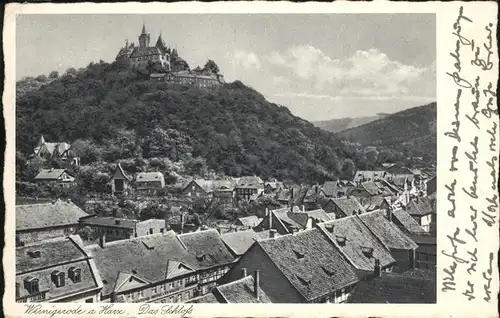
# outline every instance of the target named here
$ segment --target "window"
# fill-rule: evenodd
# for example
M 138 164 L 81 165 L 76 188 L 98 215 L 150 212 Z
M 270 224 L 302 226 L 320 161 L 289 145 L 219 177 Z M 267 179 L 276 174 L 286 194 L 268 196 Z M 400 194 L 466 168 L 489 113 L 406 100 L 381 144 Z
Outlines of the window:
M 89 298 L 85 300 L 85 303 L 93 303 L 93 298 Z
M 58 271 L 53 271 L 51 277 L 52 275 L 52 281 L 56 286 L 57 287 L 61 287 L 65 286 L 65 273 Z
M 143 298 L 144 296 L 143 290 L 141 290 L 137 293 L 139 294 L 139 298 Z
M 155 294 L 157 293 L 157 286 L 153 286 L 155 287 L 152 287 L 152 293 Z
M 37 278 L 33 278 L 25 280 L 25 286 L 28 291 L 31 294 L 40 292 L 39 291 L 39 279 Z
M 68 272 L 68 277 L 75 283 L 81 282 L 81 269 L 73 267 L 71 267 Z

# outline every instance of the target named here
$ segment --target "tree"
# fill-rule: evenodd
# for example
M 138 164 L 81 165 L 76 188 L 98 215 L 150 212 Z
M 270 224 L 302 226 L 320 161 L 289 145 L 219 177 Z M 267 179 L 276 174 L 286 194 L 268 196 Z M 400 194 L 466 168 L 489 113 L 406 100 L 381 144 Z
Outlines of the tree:
M 209 59 L 206 63 L 203 69 L 207 71 L 210 71 L 215 74 L 218 74 L 220 70 L 219 69 L 218 65 L 212 60 Z
M 54 79 L 58 78 L 59 77 L 59 73 L 57 71 L 53 71 L 49 74 L 49 78 Z
M 66 74 L 69 74 L 76 75 L 77 72 L 75 68 L 71 67 L 72 68 L 68 68 L 66 71 Z

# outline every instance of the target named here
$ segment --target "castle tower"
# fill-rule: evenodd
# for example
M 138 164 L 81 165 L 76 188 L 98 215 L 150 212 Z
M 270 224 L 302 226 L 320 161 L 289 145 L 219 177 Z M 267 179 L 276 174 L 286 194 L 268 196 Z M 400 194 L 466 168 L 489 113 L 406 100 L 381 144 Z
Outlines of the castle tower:
M 139 37 L 139 45 L 142 49 L 143 48 L 149 47 L 150 41 L 150 34 L 146 32 L 146 28 L 144 23 L 143 25 L 141 34 Z
M 161 50 L 162 50 L 163 53 L 167 52 L 167 48 L 162 38 L 161 32 L 160 34 L 157 41 L 155 46 Z

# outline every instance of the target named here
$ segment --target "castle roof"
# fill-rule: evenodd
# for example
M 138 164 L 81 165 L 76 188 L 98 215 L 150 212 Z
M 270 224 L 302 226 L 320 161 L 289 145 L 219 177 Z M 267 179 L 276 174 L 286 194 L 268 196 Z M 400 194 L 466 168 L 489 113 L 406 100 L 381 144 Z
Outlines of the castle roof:
M 160 55 L 162 54 L 159 48 L 157 47 L 136 47 L 132 53 L 130 57 L 132 58 L 139 57 L 149 56 L 154 55 Z
M 141 34 L 141 35 L 146 34 L 147 34 L 145 24 L 143 23 Z

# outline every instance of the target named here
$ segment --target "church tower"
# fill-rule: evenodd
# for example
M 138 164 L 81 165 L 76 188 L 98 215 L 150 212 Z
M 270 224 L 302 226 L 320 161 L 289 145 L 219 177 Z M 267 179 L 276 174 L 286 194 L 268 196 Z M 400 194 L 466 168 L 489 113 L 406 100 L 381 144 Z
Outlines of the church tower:
M 146 28 L 144 23 L 143 25 L 141 34 L 139 37 L 139 44 L 140 48 L 144 48 L 149 47 L 150 41 L 150 34 L 146 32 Z

